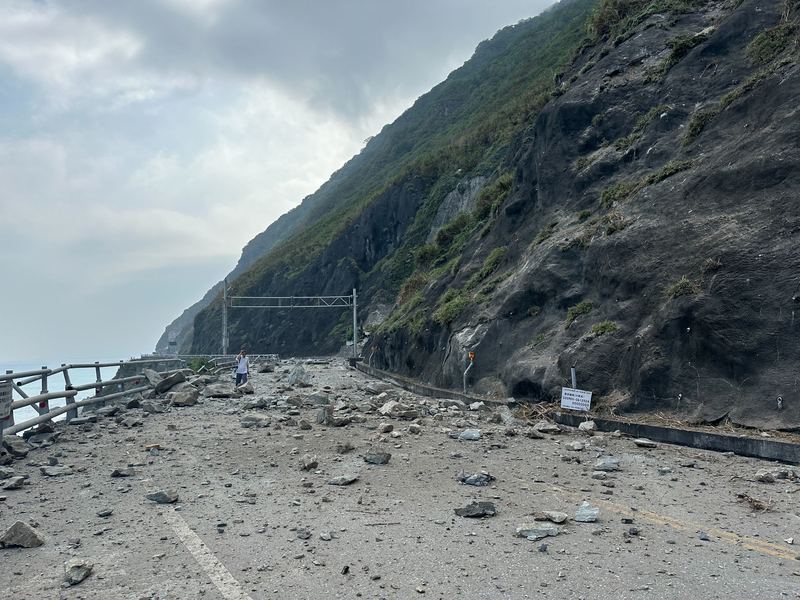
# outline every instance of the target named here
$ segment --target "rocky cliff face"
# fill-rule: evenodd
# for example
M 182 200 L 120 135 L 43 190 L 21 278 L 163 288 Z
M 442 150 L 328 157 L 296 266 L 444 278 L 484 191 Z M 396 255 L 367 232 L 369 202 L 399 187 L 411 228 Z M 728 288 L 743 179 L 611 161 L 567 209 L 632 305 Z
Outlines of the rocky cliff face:
M 537 400 L 554 399 L 576 364 L 580 387 L 593 390 L 599 403 L 614 411 L 662 411 L 704 422 L 731 421 L 753 427 L 800 428 L 799 356 L 795 315 L 800 297 L 800 213 L 797 198 L 800 182 L 800 81 L 797 2 L 645 2 L 603 0 L 587 18 L 591 4 L 563 3 L 550 12 L 573 11 L 572 18 L 557 20 L 563 34 L 579 17 L 590 25 L 591 39 L 558 46 L 575 54 L 559 73 L 548 96 L 529 94 L 528 109 L 503 113 L 514 132 L 480 146 L 476 160 L 409 166 L 300 267 L 273 262 L 241 277 L 240 288 L 267 294 L 291 290 L 343 293 L 355 286 L 363 291 L 362 320 L 380 303 L 394 303 L 392 313 L 373 329 L 365 351 L 377 366 L 447 386 L 460 386 L 467 350 L 478 353 L 470 383 L 477 391 Z M 334 350 L 345 337 L 347 319 L 334 314 L 261 314 L 238 317 L 233 326 L 237 340 L 283 353 L 320 353 Z M 475 77 L 503 72 L 508 57 L 543 50 L 541 25 L 480 53 L 465 68 Z M 194 349 L 201 352 L 218 334 L 218 304 L 197 315 Z M 480 189 L 466 202 L 463 193 L 477 182 Z M 483 122 L 473 114 L 465 123 L 478 130 Z M 431 111 L 436 104 L 422 99 L 416 108 Z M 540 59 L 561 57 L 552 46 Z

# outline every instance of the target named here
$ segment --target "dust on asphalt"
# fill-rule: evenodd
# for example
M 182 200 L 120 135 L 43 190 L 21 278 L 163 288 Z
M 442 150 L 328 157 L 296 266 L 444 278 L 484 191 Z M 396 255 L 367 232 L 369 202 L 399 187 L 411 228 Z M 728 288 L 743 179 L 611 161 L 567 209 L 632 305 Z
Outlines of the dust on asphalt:
M 167 399 L 125 400 L 101 411 L 96 423 L 57 427 L 58 439 L 52 446 L 31 450 L 0 470 L 0 498 L 0 534 L 19 520 L 45 541 L 36 548 L 1 548 L 0 598 L 113 599 L 253 598 L 514 598 L 603 599 L 704 597 L 800 598 L 800 482 L 794 469 L 754 459 L 639 441 L 620 436 L 519 421 L 509 410 L 420 397 L 372 379 L 337 360 L 308 363 L 290 360 L 252 378 L 253 394 L 212 398 L 233 393 L 232 382 L 195 381 L 201 392 L 195 404 L 188 384 Z

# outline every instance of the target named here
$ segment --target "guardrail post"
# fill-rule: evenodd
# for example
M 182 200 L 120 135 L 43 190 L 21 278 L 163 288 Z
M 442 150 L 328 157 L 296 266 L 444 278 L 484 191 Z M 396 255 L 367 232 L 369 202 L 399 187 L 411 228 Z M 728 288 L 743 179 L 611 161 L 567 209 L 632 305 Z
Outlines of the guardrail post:
M 72 389 L 71 380 L 69 374 L 68 369 L 65 368 L 63 372 L 65 383 L 65 391 L 68 391 Z M 68 410 L 66 414 L 66 421 L 68 422 L 74 418 L 77 418 L 78 414 L 77 408 L 73 408 Z M 65 403 L 68 405 L 75 403 L 75 396 L 65 398 Z M 61 367 L 66 367 L 66 364 L 62 364 Z
M 103 389 L 103 385 L 99 385 L 102 381 L 101 372 L 98 361 L 95 361 L 96 383 L 98 384 L 95 390 L 95 396 L 100 396 Z
M 7 396 L 7 400 L 9 404 L 8 409 L 8 415 L 0 415 L 0 442 L 3 436 L 3 431 L 6 427 L 10 427 L 14 425 L 13 408 L 10 407 L 10 402 L 13 397 L 13 388 L 12 381 L 9 380 L 3 383 L 6 389 L 4 391 Z M 7 370 L 5 374 L 12 374 L 13 370 Z M 1 400 L 0 404 L 2 404 Z
M 38 403 L 37 412 L 41 415 L 49 412 L 49 400 L 43 400 Z M 41 394 L 47 394 L 49 390 L 48 389 L 48 372 L 43 373 L 41 378 L 42 382 Z M 45 371 L 48 367 L 43 365 L 41 368 Z

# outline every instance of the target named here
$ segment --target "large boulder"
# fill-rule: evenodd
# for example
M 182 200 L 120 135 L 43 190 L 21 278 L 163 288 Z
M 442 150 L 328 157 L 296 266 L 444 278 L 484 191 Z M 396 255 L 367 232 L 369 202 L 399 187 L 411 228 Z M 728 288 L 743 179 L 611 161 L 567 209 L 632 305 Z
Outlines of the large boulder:
M 311 387 L 311 375 L 300 365 L 296 365 L 289 373 L 288 381 L 287 381 L 290 386 L 305 387 Z
M 239 397 L 241 394 L 233 388 L 232 384 L 224 383 L 215 383 L 207 386 L 203 392 L 205 396 L 215 398 L 222 398 Z
M 73 558 L 65 562 L 64 568 L 65 572 L 64 580 L 70 586 L 76 585 L 84 581 L 92 572 L 94 564 L 83 559 Z
M 21 437 L 14 435 L 8 435 L 3 437 L 2 444 L 5 449 L 15 458 L 24 458 L 28 453 L 31 448 L 27 442 Z
M 176 385 L 186 381 L 186 375 L 181 371 L 177 371 L 165 377 L 155 385 L 154 390 L 156 394 L 162 394 L 166 392 Z
M 176 392 L 171 392 L 168 396 L 172 406 L 183 407 L 193 406 L 197 403 L 199 396 L 199 391 L 193 388 L 191 389 L 186 389 Z
M 236 387 L 236 389 L 240 394 L 244 394 L 248 395 L 256 393 L 255 392 L 254 388 L 251 382 L 247 382 L 243 384 Z
M 152 369 L 145 368 L 143 370 L 143 374 L 146 379 L 150 385 L 154 387 L 160 383 L 163 378 L 159 373 Z
M 44 540 L 37 531 L 36 531 L 29 525 L 21 521 L 17 521 L 0 536 L 0 547 L 16 547 L 31 548 L 40 546 L 44 544 Z

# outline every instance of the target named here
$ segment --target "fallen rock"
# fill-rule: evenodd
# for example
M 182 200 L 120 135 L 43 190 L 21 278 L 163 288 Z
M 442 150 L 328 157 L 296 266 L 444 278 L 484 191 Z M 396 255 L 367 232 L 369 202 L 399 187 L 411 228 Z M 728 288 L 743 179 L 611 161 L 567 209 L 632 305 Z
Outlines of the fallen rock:
M 591 435 L 597 430 L 596 423 L 592 420 L 588 420 L 590 421 L 585 421 L 580 423 L 578 427 L 579 431 L 583 432 L 587 434 Z
M 328 480 L 328 485 L 339 486 L 346 486 L 352 484 L 360 478 L 356 475 L 341 475 Z
M 113 470 L 110 476 L 113 478 L 120 478 L 134 476 L 135 472 L 134 468 L 130 467 L 124 468 L 118 468 Z
M 206 397 L 217 398 L 223 398 L 238 397 L 240 394 L 233 388 L 232 384 L 224 383 L 210 384 L 204 388 L 203 393 Z
M 634 444 L 639 447 L 648 448 L 657 448 L 657 443 L 653 441 L 646 438 L 638 438 L 633 440 Z
M 305 470 L 306 471 L 316 469 L 318 466 L 318 461 L 317 457 L 307 454 L 301 458 L 301 462 L 300 466 L 301 470 Z
M 345 454 L 355 449 L 355 447 L 352 443 L 348 442 L 343 442 L 337 444 L 335 449 L 338 454 Z
M 55 477 L 66 476 L 74 474 L 72 468 L 68 466 L 57 465 L 55 466 L 50 466 L 40 467 L 40 470 L 43 475 L 50 477 Z
M 241 394 L 248 395 L 254 394 L 255 392 L 254 388 L 251 382 L 247 382 L 234 388 Z
M 260 409 L 264 409 L 270 407 L 270 399 L 262 397 L 258 397 L 250 400 L 244 403 L 241 407 L 247 410 Z
M 115 415 L 120 411 L 120 407 L 116 405 L 109 405 L 107 406 L 103 406 L 97 409 L 95 412 L 98 416 L 103 417 L 111 417 Z
M 419 417 L 419 411 L 411 407 L 396 400 L 389 400 L 378 409 L 378 413 L 382 415 L 400 419 L 414 419 Z
M 2 442 L 3 447 L 15 458 L 22 458 L 26 457 L 30 449 L 31 449 L 27 442 L 21 437 L 14 435 L 8 435 L 3 437 Z
M 87 561 L 83 559 L 73 558 L 66 562 L 64 566 L 65 572 L 65 581 L 71 586 L 79 584 L 85 580 L 91 573 L 94 567 L 93 563 Z
M 320 391 L 316 391 L 306 396 L 303 400 L 303 403 L 307 405 L 314 406 L 324 406 L 330 404 L 330 397 L 327 393 Z
M 144 413 L 151 414 L 158 414 L 166 412 L 167 408 L 163 403 L 157 400 L 146 400 L 141 403 L 141 407 Z
M 462 484 L 476 486 L 486 486 L 491 484 L 497 478 L 484 471 L 472 474 L 461 473 L 457 478 Z
M 42 546 L 44 544 L 44 540 L 37 531 L 36 531 L 28 524 L 21 521 L 17 521 L 0 536 L 0 547 L 17 547 L 30 548 Z
M 502 405 L 498 407 L 496 413 L 499 417 L 502 423 L 507 427 L 519 427 L 523 425 L 522 421 L 513 416 L 513 414 L 508 406 Z
M 186 389 L 170 394 L 170 402 L 172 406 L 181 407 L 187 407 L 196 405 L 199 398 L 199 390 L 195 389 Z
M 256 414 L 248 414 L 240 419 L 240 426 L 243 428 L 252 428 L 254 427 L 259 428 L 268 427 L 271 423 L 271 419 L 268 415 L 255 413 Z
M 17 490 L 22 488 L 24 484 L 26 477 L 22 476 L 13 476 L 5 481 L 2 490 Z
M 374 383 L 370 383 L 363 387 L 365 393 L 369 395 L 376 395 L 380 394 L 384 392 L 392 391 L 395 387 L 390 384 L 382 382 L 378 382 Z
M 421 433 L 421 427 L 416 424 L 412 424 L 408 426 L 408 431 L 410 434 L 414 434 L 416 435 Z
M 165 490 L 160 490 L 156 492 L 146 494 L 146 498 L 150 500 L 159 504 L 168 504 L 177 502 L 178 498 L 178 494 L 176 490 L 172 489 L 167 489 Z
M 22 438 L 27 441 L 33 436 L 39 434 L 50 434 L 55 432 L 55 428 L 52 421 L 47 421 L 40 424 L 23 432 L 22 433 Z
M 459 411 L 463 411 L 467 409 L 466 404 L 462 401 L 458 399 L 439 399 L 438 403 L 440 407 L 450 409 L 455 409 Z
M 572 441 L 566 445 L 567 450 L 574 451 L 581 451 L 585 449 L 585 445 L 583 442 L 577 441 Z
M 532 541 L 534 541 L 548 537 L 552 537 L 556 536 L 560 533 L 560 529 L 553 524 L 545 523 L 524 523 L 516 528 L 515 533 L 516 537 L 522 537 Z
M 140 427 L 143 423 L 142 420 L 135 417 L 127 417 L 121 421 L 121 425 L 128 428 Z
M 763 483 L 773 483 L 778 480 L 797 479 L 798 475 L 795 471 L 782 467 L 774 467 L 772 468 L 759 470 L 756 474 L 756 480 Z
M 373 451 L 369 451 L 364 457 L 364 462 L 375 465 L 384 465 L 388 463 L 391 458 L 391 454 L 386 452 Z
M 559 524 L 564 522 L 568 519 L 568 515 L 566 513 L 555 511 L 541 511 L 534 514 L 534 519 L 538 521 L 550 521 Z
M 619 460 L 615 458 L 609 456 L 605 456 L 598 459 L 594 466 L 594 471 L 603 471 L 607 472 L 616 471 L 620 470 L 619 464 Z
M 595 522 L 599 515 L 599 508 L 591 506 L 588 502 L 584 501 L 576 512 L 574 519 L 577 522 Z
M 535 429 L 530 427 L 523 430 L 523 435 L 531 439 L 545 439 L 544 435 Z
M 47 447 L 53 445 L 61 434 L 61 432 L 54 433 L 41 433 L 30 436 L 27 440 L 30 445 L 36 447 Z
M 152 369 L 145 368 L 142 372 L 145 377 L 150 385 L 154 387 L 158 385 L 162 381 L 162 377 L 159 373 Z
M 495 516 L 497 512 L 495 505 L 490 502 L 480 501 L 482 502 L 473 502 L 464 507 L 454 509 L 455 515 L 468 518 L 481 518 Z
M 177 371 L 161 379 L 154 387 L 155 394 L 163 394 L 176 385 L 186 381 L 186 377 L 183 371 Z
M 546 421 L 539 421 L 532 427 L 537 431 L 541 433 L 553 434 L 557 434 L 561 432 L 561 428 L 557 424 Z
M 485 403 L 481 401 L 477 401 L 472 403 L 469 405 L 469 410 L 472 411 L 478 411 L 486 407 Z
M 396 400 L 390 400 L 385 403 L 378 409 L 378 413 L 382 415 L 388 416 L 392 414 L 398 406 L 402 406 L 400 402 Z
M 333 406 L 322 406 L 317 412 L 315 418 L 315 423 L 322 425 L 331 425 L 333 421 Z
M 80 416 L 70 419 L 68 422 L 69 425 L 76 426 L 91 424 L 97 422 L 97 415 L 93 414 L 88 415 L 84 414 Z
M 272 373 L 275 371 L 275 367 L 273 364 L 269 363 L 264 363 L 258 367 L 258 373 Z
M 12 463 L 14 459 L 12 455 L 0 444 L 0 465 L 3 466 L 8 465 Z
M 298 423 L 298 427 L 300 430 L 307 431 L 312 429 L 312 425 L 307 421 L 305 419 L 301 419 Z
M 130 398 L 125 401 L 125 408 L 130 409 L 141 408 L 141 403 L 143 399 L 140 393 L 135 396 Z
M 384 434 L 392 432 L 394 428 L 393 424 L 384 422 L 381 422 L 378 427 L 378 432 Z
M 311 387 L 311 375 L 300 365 L 295 365 L 292 369 L 287 380 L 288 385 L 299 387 Z
M 15 473 L 14 469 L 0 466 L 0 480 L 4 480 L 12 477 L 16 474 Z
M 475 441 L 480 440 L 481 436 L 481 431 L 478 429 L 466 429 L 458 434 L 457 439 L 464 441 Z

